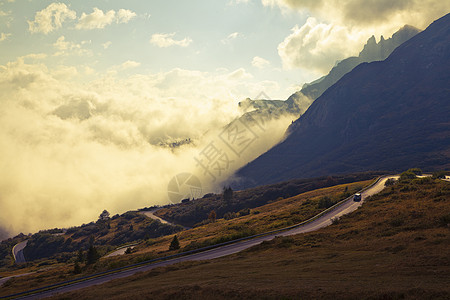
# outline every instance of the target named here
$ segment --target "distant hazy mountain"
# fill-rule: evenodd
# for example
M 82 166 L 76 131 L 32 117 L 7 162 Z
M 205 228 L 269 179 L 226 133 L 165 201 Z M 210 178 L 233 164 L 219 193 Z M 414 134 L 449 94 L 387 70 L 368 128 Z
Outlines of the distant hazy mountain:
M 243 178 L 239 187 L 259 185 L 289 179 L 368 170 L 385 170 L 400 171 L 410 167 L 435 168 L 450 168 L 450 14 L 432 23 L 425 31 L 418 34 L 401 45 L 384 61 L 360 64 L 331 87 L 327 89 L 289 129 L 290 134 L 284 141 L 240 170 L 236 176 Z M 387 46 L 375 52 L 368 46 L 361 52 L 363 57 L 386 53 Z

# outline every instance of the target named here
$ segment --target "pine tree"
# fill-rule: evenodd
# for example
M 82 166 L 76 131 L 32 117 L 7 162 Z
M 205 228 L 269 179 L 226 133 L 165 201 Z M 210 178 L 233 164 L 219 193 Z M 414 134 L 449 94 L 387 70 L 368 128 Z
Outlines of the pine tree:
M 86 263 L 89 265 L 92 264 L 94 264 L 100 257 L 99 253 L 98 253 L 96 248 L 92 245 L 91 245 L 87 253 Z
M 223 190 L 223 198 L 224 202 L 228 205 L 230 205 L 233 197 L 233 191 L 231 187 L 230 186 L 228 187 L 224 187 Z
M 89 264 L 94 264 L 100 257 L 100 255 L 97 250 L 94 246 L 94 238 L 92 235 L 90 238 L 90 244 L 86 257 L 86 264 L 91 265 Z
M 176 250 L 180 249 L 180 245 L 178 240 L 177 235 L 175 235 L 169 247 L 170 252 L 172 250 Z

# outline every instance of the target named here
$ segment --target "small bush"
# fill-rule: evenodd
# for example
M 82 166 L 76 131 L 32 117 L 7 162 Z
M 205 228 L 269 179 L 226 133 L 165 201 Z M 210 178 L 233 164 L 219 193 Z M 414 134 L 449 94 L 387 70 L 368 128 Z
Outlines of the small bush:
M 404 220 L 403 218 L 398 216 L 398 217 L 395 218 L 390 221 L 390 225 L 394 227 L 398 227 L 404 224 Z
M 245 208 L 241 210 L 238 212 L 239 217 L 240 216 L 250 215 L 248 214 L 250 214 L 250 210 L 249 208 Z
M 444 215 L 439 218 L 439 222 L 440 226 L 449 226 L 450 222 L 450 214 L 446 214 L 448 215 Z
M 229 220 L 233 219 L 237 217 L 237 214 L 234 212 L 228 212 L 224 214 L 224 218 L 225 220 Z
M 386 179 L 385 186 L 391 186 L 395 184 L 396 180 L 393 178 L 389 178 L 387 181 Z
M 437 171 L 439 172 L 434 172 L 433 174 L 433 178 L 436 179 L 445 179 L 446 177 L 446 172 L 444 171 Z
M 79 261 L 75 262 L 73 273 L 75 274 L 79 274 L 83 271 L 82 270 L 78 262 Z

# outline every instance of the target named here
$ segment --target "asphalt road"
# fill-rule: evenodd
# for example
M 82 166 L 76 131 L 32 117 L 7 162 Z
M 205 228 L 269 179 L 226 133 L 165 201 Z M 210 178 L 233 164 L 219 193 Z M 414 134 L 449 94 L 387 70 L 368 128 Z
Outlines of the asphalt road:
M 26 260 L 23 253 L 23 249 L 26 247 L 28 240 L 24 241 L 15 245 L 12 250 L 15 261 L 17 264 L 26 262 Z
M 398 178 L 398 175 L 381 179 L 378 183 L 360 194 L 363 196 L 361 202 L 354 202 L 351 198 L 342 204 L 311 222 L 283 232 L 279 232 L 259 237 L 249 240 L 245 240 L 206 251 L 193 254 L 147 265 L 92 279 L 85 281 L 68 285 L 63 287 L 22 298 L 20 299 L 40 299 L 58 294 L 90 287 L 97 285 L 116 279 L 127 277 L 140 272 L 148 271 L 157 267 L 166 266 L 186 261 L 208 260 L 225 256 L 239 252 L 265 241 L 269 241 L 277 236 L 287 236 L 314 231 L 327 226 L 331 224 L 333 219 L 354 211 L 361 206 L 366 198 L 379 192 L 384 188 L 385 181 L 389 178 Z

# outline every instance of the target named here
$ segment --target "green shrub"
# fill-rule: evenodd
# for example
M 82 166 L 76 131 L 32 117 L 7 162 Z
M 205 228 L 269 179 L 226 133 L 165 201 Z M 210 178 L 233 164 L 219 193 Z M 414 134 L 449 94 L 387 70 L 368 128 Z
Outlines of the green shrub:
M 325 209 L 330 207 L 335 204 L 334 203 L 331 199 L 331 198 L 327 196 L 323 196 L 319 201 L 318 206 L 319 209 Z
M 444 171 L 438 171 L 433 173 L 433 178 L 436 179 L 444 179 L 446 176 L 446 172 Z
M 445 214 L 447 215 L 444 215 L 439 218 L 439 222 L 440 226 L 449 226 L 450 222 L 450 214 Z
M 412 168 L 410 169 L 406 172 L 411 172 L 415 174 L 416 175 L 422 175 L 422 170 L 419 168 Z
M 245 208 L 241 210 L 238 212 L 239 217 L 240 216 L 250 215 L 248 214 L 250 214 L 250 210 L 249 208 Z
M 403 218 L 399 216 L 397 216 L 397 217 L 393 219 L 390 221 L 390 225 L 394 227 L 398 227 L 404 224 L 404 218 Z
M 229 220 L 233 219 L 237 217 L 237 214 L 234 212 L 228 212 L 224 214 L 224 218 L 225 220 Z
M 402 173 L 401 172 L 400 179 L 402 181 L 407 181 L 411 179 L 415 179 L 416 178 L 416 174 L 410 171 L 406 171 Z

